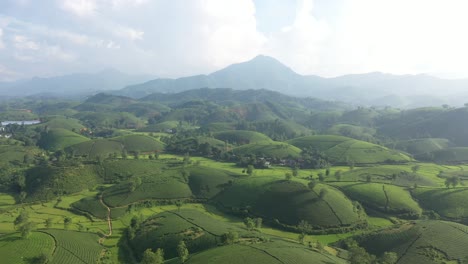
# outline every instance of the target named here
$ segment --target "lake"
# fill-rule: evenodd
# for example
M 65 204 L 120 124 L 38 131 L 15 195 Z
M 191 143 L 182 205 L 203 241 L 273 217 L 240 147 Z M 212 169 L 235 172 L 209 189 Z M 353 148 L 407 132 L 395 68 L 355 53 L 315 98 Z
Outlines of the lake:
M 6 126 L 11 124 L 26 125 L 32 125 L 41 123 L 41 121 L 39 120 L 25 120 L 23 121 L 2 121 L 1 124 L 2 126 Z

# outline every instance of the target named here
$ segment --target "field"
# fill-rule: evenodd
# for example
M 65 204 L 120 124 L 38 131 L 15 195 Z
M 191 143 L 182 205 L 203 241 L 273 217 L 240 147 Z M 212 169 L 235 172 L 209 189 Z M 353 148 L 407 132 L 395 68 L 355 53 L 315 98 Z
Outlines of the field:
M 1 263 L 16 264 L 22 264 L 31 263 L 34 259 L 38 257 L 44 253 L 50 255 L 54 252 L 55 248 L 55 243 L 53 237 L 47 234 L 40 232 L 32 232 L 29 238 L 25 239 L 21 238 L 20 233 L 14 233 L 6 235 L 0 236 L 0 249 Z
M 468 257 L 466 250 L 468 246 L 468 227 L 466 226 L 454 223 L 441 221 L 419 221 L 414 224 L 408 224 L 374 233 L 369 235 L 363 235 L 359 240 L 361 245 L 365 247 L 369 252 L 379 255 L 386 251 L 392 251 L 397 253 L 399 257 L 398 263 L 406 264 L 433 263 L 458 263 Z
M 302 149 L 307 148 L 313 148 L 321 151 L 328 156 L 331 162 L 335 164 L 348 164 L 352 162 L 356 164 L 391 163 L 403 163 L 408 162 L 412 159 L 398 151 L 394 151 L 378 145 L 341 136 L 323 135 L 318 135 L 314 136 L 307 136 L 294 139 L 287 141 L 290 144 Z
M 331 187 L 324 185 L 318 185 L 315 190 L 310 190 L 302 183 L 295 181 L 277 180 L 265 177 L 253 177 L 235 182 L 233 186 L 227 189 L 215 198 L 215 202 L 227 210 L 242 212 L 244 209 L 253 214 L 269 219 L 277 219 L 281 222 L 290 225 L 296 225 L 302 220 L 309 222 L 312 226 L 321 227 L 348 225 L 352 225 L 359 222 L 359 215 L 356 211 L 351 201 L 344 196 L 341 192 Z M 326 195 L 322 198 L 318 197 L 322 189 L 326 189 Z
M 256 263 L 260 264 L 264 263 L 273 264 L 287 264 L 302 263 L 306 264 L 319 263 L 347 263 L 343 260 L 325 253 L 321 253 L 296 243 L 292 243 L 281 241 L 273 241 L 265 243 L 248 245 L 234 245 L 219 247 L 205 251 L 201 253 L 192 255 L 186 263 L 193 264 L 205 264 L 224 263 L 228 264 L 247 263 Z M 168 262 L 170 264 L 180 263 L 178 259 L 175 259 Z
M 42 133 L 41 138 L 38 144 L 41 148 L 51 151 L 55 151 L 77 144 L 84 142 L 89 141 L 89 139 L 85 137 L 68 130 L 59 128 L 51 129 L 47 132 Z
M 255 155 L 261 157 L 289 158 L 287 157 L 295 158 L 300 157 L 301 151 L 300 149 L 296 147 L 286 143 L 281 142 L 277 142 L 271 141 L 273 142 L 267 142 L 253 143 L 240 146 L 234 149 L 233 152 L 238 155 Z
M 241 145 L 255 143 L 267 142 L 271 142 L 272 140 L 267 136 L 261 133 L 252 131 L 238 130 L 233 130 L 231 131 L 216 132 L 213 135 L 215 138 L 228 143 L 231 144 L 236 144 Z
M 422 207 L 429 210 L 433 210 L 442 216 L 447 218 L 460 220 L 468 218 L 468 204 L 466 198 L 468 194 L 468 188 L 462 187 L 460 188 L 453 188 L 449 189 L 445 188 L 418 188 L 412 192 L 417 200 L 418 200 Z
M 103 157 L 107 157 L 111 154 L 116 154 L 120 156 L 124 150 L 130 153 L 131 152 L 150 152 L 161 151 L 164 147 L 163 143 L 151 137 L 142 135 L 128 135 L 109 139 L 101 139 L 89 141 L 73 145 L 66 148 L 66 151 L 78 156 L 96 157 L 99 156 Z
M 386 184 L 374 183 L 337 182 L 332 184 L 332 185 L 337 187 L 345 193 L 349 197 L 354 200 L 358 201 L 366 207 L 383 212 L 400 215 L 414 216 L 415 217 L 421 215 L 422 211 L 417 202 L 413 200 L 409 192 L 401 187 Z

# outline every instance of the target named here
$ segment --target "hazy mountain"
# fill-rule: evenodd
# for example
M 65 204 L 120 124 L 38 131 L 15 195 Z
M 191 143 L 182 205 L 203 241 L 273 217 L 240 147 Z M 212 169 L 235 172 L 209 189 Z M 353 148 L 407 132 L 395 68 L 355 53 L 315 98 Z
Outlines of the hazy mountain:
M 199 88 L 230 88 L 242 90 L 251 89 L 266 89 L 296 96 L 309 96 L 329 100 L 338 100 L 355 104 L 384 106 L 389 105 L 401 107 L 419 107 L 446 103 L 457 105 L 464 103 L 461 95 L 468 86 L 468 80 L 446 80 L 423 74 L 417 75 L 395 75 L 376 72 L 364 74 L 347 75 L 333 78 L 324 78 L 312 75 L 305 76 L 298 74 L 277 60 L 267 56 L 260 55 L 249 61 L 232 65 L 208 75 L 200 75 L 175 79 L 156 79 L 140 84 L 129 86 L 114 93 L 131 97 L 140 98 L 155 92 L 164 93 L 174 93 Z
M 129 85 L 143 82 L 152 78 L 149 76 L 135 76 L 126 74 L 113 69 L 108 69 L 100 72 L 90 74 L 86 73 L 82 73 L 46 78 L 41 78 L 35 77 L 31 79 L 0 83 L 0 93 L 4 96 L 25 96 L 32 95 L 55 96 L 81 96 L 105 90 L 117 90 Z

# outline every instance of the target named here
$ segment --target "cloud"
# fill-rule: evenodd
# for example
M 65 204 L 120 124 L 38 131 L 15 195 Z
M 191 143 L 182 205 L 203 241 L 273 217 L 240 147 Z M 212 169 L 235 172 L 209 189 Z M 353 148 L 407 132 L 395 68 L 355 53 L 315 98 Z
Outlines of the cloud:
M 39 50 L 39 44 L 31 40 L 27 37 L 22 35 L 15 35 L 13 39 L 14 41 L 14 47 L 15 45 L 16 49 L 23 50 L 35 50 L 33 51 Z
M 63 10 L 70 12 L 78 16 L 85 16 L 94 15 L 97 9 L 97 1 L 95 0 L 58 0 Z
M 314 6 L 314 0 L 300 0 L 298 4 L 294 21 L 291 25 L 284 27 L 279 31 L 272 33 L 269 38 L 265 48 L 265 53 L 273 56 L 279 59 L 285 63 L 292 66 L 294 70 L 304 74 L 314 72 L 320 67 L 321 61 L 321 53 L 327 44 L 327 41 L 332 31 L 326 21 L 317 20 L 312 13 Z
M 0 28 L 0 49 L 6 48 L 5 47 L 3 40 L 3 30 L 4 29 Z
M 120 27 L 119 29 L 115 31 L 115 35 L 122 38 L 130 40 L 130 41 L 141 40 L 143 39 L 144 31 L 139 30 L 128 27 Z
M 9 69 L 5 66 L 1 64 L 0 65 L 0 81 L 11 81 L 17 78 L 19 75 L 18 73 L 13 71 Z

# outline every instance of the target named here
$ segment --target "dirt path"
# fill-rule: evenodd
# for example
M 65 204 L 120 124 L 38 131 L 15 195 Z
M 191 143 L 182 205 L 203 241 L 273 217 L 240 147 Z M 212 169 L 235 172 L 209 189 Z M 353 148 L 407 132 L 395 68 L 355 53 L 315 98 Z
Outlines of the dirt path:
M 111 209 L 104 203 L 102 197 L 102 193 L 99 198 L 101 204 L 106 208 L 108 212 L 107 214 L 107 218 L 109 233 L 103 235 L 105 236 L 99 239 L 99 243 L 102 244 L 103 240 L 108 237 L 112 235 L 112 226 L 111 213 Z

